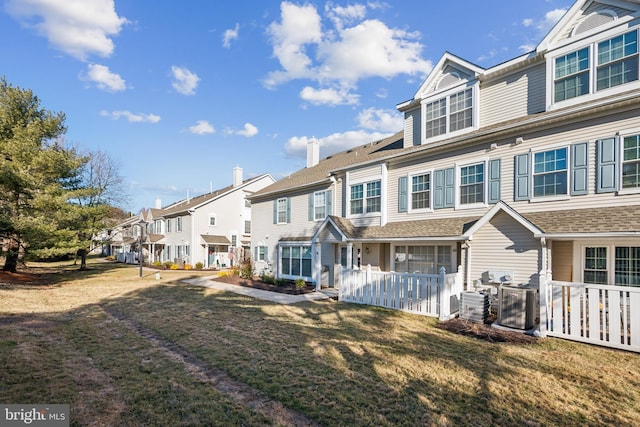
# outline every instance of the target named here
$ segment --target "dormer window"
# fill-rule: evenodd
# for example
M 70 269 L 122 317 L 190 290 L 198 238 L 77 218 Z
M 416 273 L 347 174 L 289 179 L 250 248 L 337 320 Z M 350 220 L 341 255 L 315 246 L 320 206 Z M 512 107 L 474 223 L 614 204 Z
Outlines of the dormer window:
M 423 108 L 424 112 L 425 133 L 423 138 L 427 139 L 459 132 L 473 128 L 474 124 L 474 92 L 473 88 L 468 88 L 453 92 L 439 99 L 425 103 Z
M 589 45 L 576 50 L 561 54 L 553 59 L 553 102 L 558 103 L 585 95 L 594 95 L 600 92 L 625 84 L 639 80 L 639 67 L 638 34 L 636 29 L 605 40 L 595 40 L 594 37 Z

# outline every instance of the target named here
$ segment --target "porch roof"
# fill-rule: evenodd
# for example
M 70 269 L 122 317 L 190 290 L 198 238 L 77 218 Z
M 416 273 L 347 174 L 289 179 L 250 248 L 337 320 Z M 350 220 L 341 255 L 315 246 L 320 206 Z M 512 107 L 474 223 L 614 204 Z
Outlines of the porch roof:
M 151 243 L 157 243 L 164 238 L 164 235 L 162 234 L 156 234 L 152 233 L 147 236 L 147 241 Z
M 618 206 L 614 207 L 591 208 L 527 213 L 520 214 L 541 229 L 544 235 L 551 237 L 555 235 L 583 234 L 586 236 L 596 234 L 640 234 L 640 206 Z
M 394 222 L 387 223 L 383 226 L 354 226 L 348 219 L 334 216 L 330 217 L 348 239 L 389 240 L 393 240 L 419 238 L 440 238 L 461 239 L 463 234 L 481 217 L 470 217 L 448 218 Z
M 206 244 L 207 244 L 230 245 L 231 243 L 229 240 L 226 236 L 216 235 L 201 235 L 201 237 Z

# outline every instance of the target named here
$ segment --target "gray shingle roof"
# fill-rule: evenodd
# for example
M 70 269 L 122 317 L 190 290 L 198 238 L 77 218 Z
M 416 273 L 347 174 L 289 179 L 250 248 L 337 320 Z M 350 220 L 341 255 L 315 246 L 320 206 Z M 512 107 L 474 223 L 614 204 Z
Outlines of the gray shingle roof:
M 547 234 L 590 233 L 640 232 L 640 206 L 620 206 L 616 207 L 590 208 L 556 211 L 528 213 L 521 215 L 535 225 Z
M 461 236 L 480 217 L 471 217 L 449 218 L 418 220 L 388 223 L 383 226 L 369 226 L 359 227 L 353 226 L 349 219 L 331 216 L 331 218 L 346 236 L 350 239 L 399 239 L 422 238 L 456 238 Z
M 311 184 L 325 182 L 329 182 L 329 176 L 330 172 L 360 163 L 371 161 L 388 156 L 393 153 L 400 153 L 403 149 L 403 130 L 387 138 L 361 146 L 334 154 L 323 159 L 316 165 L 309 168 L 303 168 L 259 191 L 252 195 L 251 199 L 256 199 L 271 194 L 294 189 Z

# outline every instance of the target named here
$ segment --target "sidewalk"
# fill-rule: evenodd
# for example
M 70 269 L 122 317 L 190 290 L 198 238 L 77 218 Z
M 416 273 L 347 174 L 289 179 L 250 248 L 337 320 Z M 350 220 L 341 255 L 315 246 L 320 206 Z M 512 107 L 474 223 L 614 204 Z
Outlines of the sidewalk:
M 215 281 L 216 276 L 207 276 L 198 278 L 183 280 L 183 282 L 188 283 L 192 285 L 201 286 L 213 289 L 231 292 L 269 301 L 282 304 L 293 304 L 306 301 L 321 300 L 329 299 L 338 295 L 337 289 L 324 289 L 320 291 L 298 295 L 292 295 L 276 292 L 268 291 L 219 282 Z

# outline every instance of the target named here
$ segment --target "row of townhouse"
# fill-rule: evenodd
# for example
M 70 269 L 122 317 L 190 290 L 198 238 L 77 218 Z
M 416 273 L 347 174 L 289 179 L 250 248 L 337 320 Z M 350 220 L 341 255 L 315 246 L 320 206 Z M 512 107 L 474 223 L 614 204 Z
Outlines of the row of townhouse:
M 271 175 L 265 174 L 249 179 L 243 180 L 241 167 L 234 167 L 233 172 L 233 183 L 227 187 L 202 195 L 187 198 L 163 207 L 158 199 L 154 208 L 144 209 L 137 215 L 129 218 L 113 230 L 109 230 L 110 253 L 122 262 L 137 263 L 141 244 L 144 262 L 150 264 L 157 262 L 170 262 L 180 265 L 201 263 L 204 268 L 217 268 L 228 267 L 250 256 L 251 208 L 249 196 L 275 182 Z
M 339 287 L 339 267 L 356 268 L 368 265 L 382 271 L 436 273 L 441 269 L 461 271 L 466 290 L 487 282 L 488 272 L 509 272 L 510 281 L 537 287 L 541 273 L 559 281 L 640 287 L 640 53 L 637 40 L 640 27 L 640 1 L 577 0 L 534 51 L 487 69 L 446 52 L 412 98 L 396 106 L 404 115 L 404 129 L 391 137 L 319 159 L 317 141 L 309 142 L 306 167 L 252 195 L 252 243 L 257 271 L 271 271 L 281 278 L 291 279 L 301 277 L 320 286 Z

